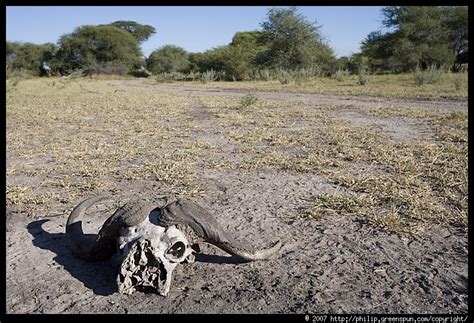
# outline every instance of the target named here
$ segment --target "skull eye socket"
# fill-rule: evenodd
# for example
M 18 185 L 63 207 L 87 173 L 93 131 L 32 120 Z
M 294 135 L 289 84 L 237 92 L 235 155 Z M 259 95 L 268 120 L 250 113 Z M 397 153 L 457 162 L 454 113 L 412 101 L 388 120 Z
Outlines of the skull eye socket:
M 178 259 L 182 258 L 185 252 L 186 248 L 185 244 L 183 242 L 179 241 L 175 243 L 167 250 L 166 254 L 170 256 L 170 258 L 178 260 Z

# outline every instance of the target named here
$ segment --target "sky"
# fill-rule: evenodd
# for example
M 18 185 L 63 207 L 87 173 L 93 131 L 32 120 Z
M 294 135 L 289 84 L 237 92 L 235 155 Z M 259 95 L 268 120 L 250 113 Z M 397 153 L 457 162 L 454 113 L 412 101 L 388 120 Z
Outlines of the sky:
M 119 20 L 130 20 L 156 27 L 156 33 L 141 45 L 143 52 L 146 57 L 155 49 L 168 44 L 179 46 L 190 52 L 199 52 L 230 43 L 235 32 L 257 30 L 261 28 L 260 24 L 266 19 L 268 9 L 273 7 L 257 6 L 186 6 L 177 7 L 163 6 L 127 6 L 92 7 L 84 6 L 6 6 L 6 41 L 32 42 L 38 44 L 50 42 L 55 44 L 61 35 L 70 33 L 77 27 L 83 25 L 94 25 L 110 23 Z M 377 6 L 336 6 L 299 6 L 297 10 L 310 21 L 321 26 L 320 32 L 325 36 L 337 57 L 346 56 L 359 51 L 361 42 L 370 32 L 382 29 L 382 20 L 381 7 Z

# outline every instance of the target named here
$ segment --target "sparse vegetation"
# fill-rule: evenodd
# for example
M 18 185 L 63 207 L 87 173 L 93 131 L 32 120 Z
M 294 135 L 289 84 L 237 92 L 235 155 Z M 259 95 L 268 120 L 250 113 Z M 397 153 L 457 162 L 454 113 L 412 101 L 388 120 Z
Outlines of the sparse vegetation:
M 334 75 L 334 78 L 339 82 L 341 82 L 345 80 L 350 74 L 349 71 L 345 70 L 343 70 L 339 69 L 339 71 L 338 69 Z
M 154 27 L 130 21 L 118 21 L 106 25 L 77 27 L 72 33 L 62 35 L 57 44 L 7 43 L 7 204 L 31 212 L 39 208 L 60 208 L 64 201 L 59 196 L 72 196 L 104 190 L 115 191 L 120 184 L 141 181 L 158 185 L 175 195 L 195 195 L 204 192 L 199 183 L 199 172 L 206 168 L 248 171 L 269 170 L 302 174 L 317 174 L 342 191 L 335 195 L 312 196 L 306 214 L 313 218 L 330 213 L 366 216 L 374 225 L 400 234 L 413 233 L 426 224 L 467 226 L 467 111 L 436 112 L 410 108 L 334 106 L 324 106 L 270 101 L 257 96 L 258 91 L 281 91 L 358 96 L 466 100 L 468 96 L 467 73 L 461 69 L 467 61 L 467 7 L 387 7 L 383 9 L 384 25 L 396 29 L 385 34 L 378 32 L 369 34 L 363 44 L 361 53 L 336 59 L 316 24 L 308 20 L 292 7 L 288 9 L 270 9 L 260 31 L 236 32 L 230 44 L 199 53 L 189 53 L 177 46 L 168 45 L 156 50 L 144 60 L 139 45 L 155 33 Z M 430 135 L 405 142 L 395 140 L 376 124 L 370 127 L 353 125 L 336 114 L 343 110 L 359 113 L 365 118 L 409 118 Z M 196 87 L 235 89 L 253 92 L 240 97 L 220 98 L 188 94 L 182 95 L 153 90 L 161 81 Z M 219 140 L 225 140 L 236 147 L 225 148 L 218 144 L 197 142 L 193 136 L 213 122 L 220 126 Z M 139 86 L 132 87 L 124 81 L 126 77 L 149 77 L 153 80 L 139 80 Z M 196 117 L 196 106 L 202 104 L 207 112 Z M 427 30 L 433 35 L 429 38 L 419 36 Z M 399 74 L 377 74 L 373 72 L 404 72 Z M 228 151 L 236 154 L 236 159 L 229 159 Z M 38 75 L 49 76 L 41 80 Z
M 361 197 L 356 195 L 352 196 L 348 196 L 340 194 L 336 194 L 332 195 L 328 194 L 321 194 L 323 195 L 312 197 L 307 199 L 310 205 L 306 210 L 307 215 L 314 219 L 319 219 L 326 216 L 355 214 L 359 212 L 362 208 L 366 201 Z
M 269 81 L 216 82 L 210 83 L 204 85 L 199 82 L 187 82 L 177 83 L 177 85 L 197 87 L 204 87 L 227 89 L 235 89 L 249 91 L 291 91 L 301 93 L 312 93 L 360 96 L 388 97 L 409 98 L 419 98 L 432 99 L 447 98 L 464 100 L 468 97 L 467 78 L 467 73 L 453 73 L 445 74 L 438 83 L 432 84 L 424 84 L 420 86 L 416 86 L 414 78 L 414 73 L 406 73 L 395 75 L 370 75 L 370 80 L 363 86 L 358 86 L 358 75 L 350 75 L 344 81 L 340 82 L 331 77 L 312 77 L 303 83 L 299 84 L 290 80 L 284 85 L 277 79 L 273 79 Z M 455 86 L 455 78 L 460 77 L 458 90 Z
M 368 78 L 367 71 L 365 69 L 361 69 L 358 74 L 358 84 L 361 85 L 365 85 L 367 84 Z
M 468 74 L 465 72 L 461 72 L 463 73 L 458 73 L 454 76 L 454 80 L 453 80 L 455 87 L 456 91 L 458 91 L 467 90 L 468 78 Z
M 420 70 L 417 66 L 417 68 L 414 75 L 415 83 L 416 85 L 433 84 L 440 82 L 444 74 L 444 70 L 435 66 L 432 66 L 426 70 Z
M 357 214 L 365 217 L 373 224 L 381 228 L 401 235 L 416 234 L 427 224 L 467 226 L 467 112 L 437 113 L 412 109 L 389 109 L 382 107 L 371 109 L 358 109 L 360 113 L 376 118 L 405 117 L 414 118 L 421 127 L 432 133 L 432 137 L 421 138 L 401 142 L 391 140 L 387 134 L 375 128 L 357 127 L 332 116 L 340 108 L 316 106 L 309 110 L 286 104 L 264 101 L 245 109 L 245 119 L 235 110 L 229 109 L 235 104 L 231 99 L 216 101 L 211 99 L 206 102 L 227 130 L 227 137 L 240 145 L 240 151 L 245 157 L 242 162 L 225 164 L 220 167 L 254 171 L 270 169 L 286 172 L 307 173 L 323 176 L 341 190 L 334 195 L 311 196 L 305 214 L 313 218 L 321 218 L 328 214 Z M 297 130 L 288 129 L 288 125 L 284 120 L 296 120 L 312 120 L 304 128 Z
M 205 83 L 213 82 L 217 80 L 217 75 L 215 71 L 211 69 L 212 70 L 207 71 L 203 73 L 202 73 L 200 78 L 201 82 L 207 84 Z
M 240 102 L 240 106 L 243 108 L 246 108 L 254 104 L 258 101 L 258 97 L 255 95 L 250 93 L 241 98 Z

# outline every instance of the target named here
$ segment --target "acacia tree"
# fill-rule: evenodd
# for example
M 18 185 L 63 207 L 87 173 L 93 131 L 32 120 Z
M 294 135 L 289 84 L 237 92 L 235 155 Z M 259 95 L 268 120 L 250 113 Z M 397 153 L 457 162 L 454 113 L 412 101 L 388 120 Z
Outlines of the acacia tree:
M 149 39 L 152 35 L 156 33 L 156 29 L 149 25 L 143 25 L 138 23 L 134 21 L 129 21 L 119 20 L 121 21 L 116 21 L 110 24 L 110 25 L 126 31 L 130 33 L 137 41 L 140 44 L 145 41 Z
M 323 66 L 327 67 L 335 61 L 334 55 L 332 50 L 325 42 L 316 23 L 309 22 L 305 17 L 298 13 L 296 7 L 286 9 L 273 8 L 268 11 L 267 20 L 262 23 L 261 42 L 267 45 L 267 49 L 258 55 L 257 62 L 261 65 L 273 68 L 295 69 L 319 66 Z

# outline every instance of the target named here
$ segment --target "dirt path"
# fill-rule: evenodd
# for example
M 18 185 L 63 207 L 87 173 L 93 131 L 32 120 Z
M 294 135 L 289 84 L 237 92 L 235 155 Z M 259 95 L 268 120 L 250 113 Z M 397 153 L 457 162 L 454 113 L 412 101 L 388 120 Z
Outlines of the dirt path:
M 240 90 L 233 89 L 205 88 L 186 86 L 178 86 L 170 84 L 146 84 L 144 80 L 126 81 L 114 81 L 112 85 L 125 88 L 130 86 L 151 87 L 160 90 L 175 92 L 184 92 L 193 93 L 201 95 L 234 96 L 238 97 L 253 93 L 259 97 L 266 99 L 283 100 L 305 100 L 322 105 L 341 105 L 357 107 L 371 107 L 375 108 L 382 107 L 389 107 L 394 108 L 415 107 L 418 109 L 423 109 L 435 112 L 466 110 L 468 104 L 467 100 L 420 100 L 393 98 L 362 96 L 349 96 L 287 92 L 277 91 L 279 92 Z
M 118 266 L 116 259 L 94 263 L 85 263 L 73 257 L 68 248 L 65 233 L 65 217 L 33 218 L 22 213 L 14 213 L 7 209 L 7 296 L 7 313 L 450 313 L 467 313 L 467 247 L 467 234 L 455 228 L 430 227 L 416 238 L 402 239 L 395 235 L 375 230 L 360 216 L 333 216 L 314 221 L 301 218 L 302 196 L 316 195 L 334 190 L 334 186 L 314 173 L 301 174 L 277 170 L 254 171 L 198 167 L 197 174 L 206 188 L 206 194 L 195 199 L 214 214 L 223 227 L 233 233 L 237 239 L 258 246 L 265 246 L 279 237 L 287 244 L 280 255 L 267 261 L 240 264 L 220 250 L 204 244 L 195 264 L 178 265 L 168 298 L 153 294 L 135 293 L 131 296 L 118 294 L 115 282 Z M 239 147 L 222 136 L 223 130 L 205 105 L 196 97 L 193 103 L 192 117 L 197 126 L 193 130 L 193 138 L 215 145 L 218 149 L 210 150 L 207 157 L 224 163 L 233 158 L 233 152 Z M 291 100 L 309 100 L 323 104 L 373 106 L 392 104 L 402 107 L 411 104 L 430 109 L 467 109 L 467 103 L 434 101 L 421 102 L 383 99 L 349 99 L 311 94 L 257 92 L 264 98 Z M 131 86 L 152 86 L 165 91 L 198 95 L 246 95 L 248 91 L 210 90 L 131 82 Z M 100 205 L 90 216 L 86 231 L 96 232 L 108 214 L 103 211 L 113 205 L 110 201 Z M 116 86 L 128 86 L 121 81 L 113 81 Z M 353 120 L 357 115 L 345 116 Z M 366 119 L 354 121 L 364 124 Z

